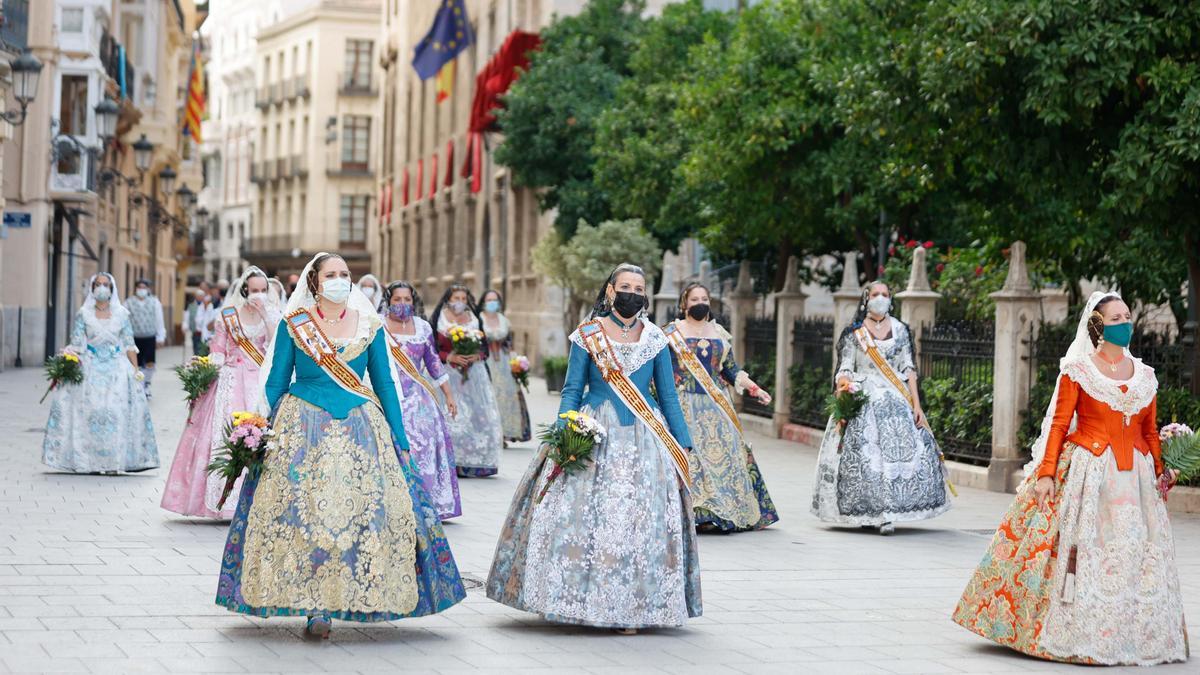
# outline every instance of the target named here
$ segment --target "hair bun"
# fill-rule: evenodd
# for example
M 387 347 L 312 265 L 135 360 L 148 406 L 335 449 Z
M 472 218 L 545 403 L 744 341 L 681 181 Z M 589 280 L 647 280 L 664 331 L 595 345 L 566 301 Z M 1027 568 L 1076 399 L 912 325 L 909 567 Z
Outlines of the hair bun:
M 1104 323 L 1103 315 L 1098 311 L 1093 311 L 1089 316 L 1087 322 L 1087 328 L 1089 337 L 1094 347 L 1099 345 L 1103 339 Z

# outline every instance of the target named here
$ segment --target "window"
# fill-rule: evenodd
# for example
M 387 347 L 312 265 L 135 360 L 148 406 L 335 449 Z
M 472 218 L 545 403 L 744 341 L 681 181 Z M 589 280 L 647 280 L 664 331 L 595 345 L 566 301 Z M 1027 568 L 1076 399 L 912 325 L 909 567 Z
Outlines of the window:
M 365 244 L 369 196 L 361 195 L 344 195 L 341 197 L 339 241 L 343 244 Z
M 345 56 L 345 79 L 344 84 L 347 88 L 364 89 L 369 89 L 371 84 L 372 54 L 373 42 L 369 40 L 352 40 L 347 40 Z
M 87 132 L 88 94 L 88 77 L 84 75 L 63 75 L 62 79 L 60 112 L 59 119 L 61 133 L 76 136 L 85 136 Z
M 62 8 L 62 32 L 76 34 L 83 32 L 84 14 L 83 8 Z
M 368 166 L 370 135 L 370 117 L 361 115 L 347 115 L 344 121 L 341 157 L 342 171 L 357 171 L 364 172 L 368 170 Z

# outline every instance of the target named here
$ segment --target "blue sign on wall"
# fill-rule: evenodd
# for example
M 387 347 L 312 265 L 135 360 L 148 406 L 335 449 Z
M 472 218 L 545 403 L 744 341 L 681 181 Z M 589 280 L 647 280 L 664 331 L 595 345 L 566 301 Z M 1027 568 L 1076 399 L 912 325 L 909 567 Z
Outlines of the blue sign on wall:
M 18 212 L 6 211 L 3 215 L 3 225 L 10 228 L 31 228 L 32 224 L 31 214 L 27 212 Z

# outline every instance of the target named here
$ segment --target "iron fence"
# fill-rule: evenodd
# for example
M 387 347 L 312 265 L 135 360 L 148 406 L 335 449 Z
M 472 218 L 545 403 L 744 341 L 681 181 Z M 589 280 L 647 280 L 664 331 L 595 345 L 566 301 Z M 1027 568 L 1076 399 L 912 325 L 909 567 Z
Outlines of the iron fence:
M 746 321 L 744 342 L 746 352 L 743 356 L 745 370 L 756 383 L 770 391 L 774 390 L 776 349 L 776 323 L 775 319 L 751 318 Z M 770 417 L 774 414 L 771 406 L 765 406 L 749 396 L 743 396 L 742 401 L 742 411 L 751 414 Z
M 832 367 L 834 343 L 834 320 L 830 317 L 797 318 L 793 326 L 793 353 L 795 361 L 789 370 L 790 405 L 789 418 L 793 423 L 814 427 L 824 427 L 826 420 L 826 400 L 832 389 Z
M 985 465 L 990 461 L 995 340 L 994 321 L 942 321 L 920 329 L 920 368 L 922 397 L 926 414 L 935 436 L 947 457 L 969 463 Z

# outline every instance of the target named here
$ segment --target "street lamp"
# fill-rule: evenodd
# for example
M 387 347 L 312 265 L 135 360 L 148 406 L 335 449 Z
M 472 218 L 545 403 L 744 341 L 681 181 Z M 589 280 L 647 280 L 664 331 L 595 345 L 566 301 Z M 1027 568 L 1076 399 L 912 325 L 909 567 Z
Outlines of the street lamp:
M 143 173 L 149 169 L 153 151 L 155 146 L 142 134 L 139 140 L 133 143 L 135 166 L 140 173 Z
M 175 170 L 168 165 L 159 173 L 160 189 L 163 194 L 168 197 L 174 192 L 174 182 L 177 176 Z
M 111 98 L 106 96 L 101 102 L 96 105 L 94 109 L 99 136 L 106 144 L 115 136 L 117 120 L 120 110 L 117 104 Z
M 19 110 L 6 111 L 0 114 L 0 118 L 15 126 L 24 123 L 27 108 L 36 98 L 42 68 L 42 64 L 27 48 L 15 59 L 10 63 L 13 79 L 13 93 L 20 107 Z
M 185 183 L 180 188 L 177 193 L 180 207 L 186 212 L 190 210 L 194 204 L 196 195 Z

